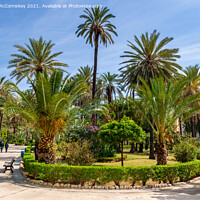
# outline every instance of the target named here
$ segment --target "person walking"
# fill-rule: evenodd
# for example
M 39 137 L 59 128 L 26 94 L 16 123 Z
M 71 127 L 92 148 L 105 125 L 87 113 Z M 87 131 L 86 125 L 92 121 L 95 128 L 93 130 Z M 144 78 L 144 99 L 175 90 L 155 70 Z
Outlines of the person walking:
M 1 153 L 2 153 L 4 145 L 3 140 L 0 144 L 1 148 Z
M 7 142 L 6 141 L 5 148 L 6 154 L 9 146 Z

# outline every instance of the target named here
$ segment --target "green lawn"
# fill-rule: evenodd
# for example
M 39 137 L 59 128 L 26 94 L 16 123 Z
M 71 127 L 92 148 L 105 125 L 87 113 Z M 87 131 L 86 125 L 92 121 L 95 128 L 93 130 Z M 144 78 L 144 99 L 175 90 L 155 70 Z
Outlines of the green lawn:
M 141 153 L 137 153 L 131 154 L 127 152 L 123 152 L 126 154 L 127 154 L 127 160 L 124 161 L 124 165 L 125 167 L 130 166 L 136 167 L 139 166 L 149 166 L 156 165 L 156 160 L 151 160 L 148 155 L 145 154 L 148 152 Z M 95 165 L 102 166 L 121 166 L 121 162 L 107 163 L 101 163 L 97 162 L 99 163 L 95 163 Z M 169 157 L 168 155 L 168 164 L 173 164 L 178 163 L 175 159 L 173 155 L 173 153 L 170 153 Z M 120 154 L 116 154 L 119 156 L 120 156 Z

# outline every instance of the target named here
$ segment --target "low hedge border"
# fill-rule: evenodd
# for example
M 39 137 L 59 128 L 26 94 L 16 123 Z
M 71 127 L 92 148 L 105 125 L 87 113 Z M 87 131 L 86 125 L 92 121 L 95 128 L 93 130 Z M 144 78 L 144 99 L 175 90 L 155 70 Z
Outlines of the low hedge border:
M 121 157 L 119 156 L 115 157 L 105 157 L 97 158 L 97 162 L 113 162 L 111 161 L 117 162 L 121 161 Z M 123 156 L 123 160 L 126 160 L 127 159 L 127 155 L 125 153 Z
M 162 182 L 165 184 L 158 184 L 164 187 L 169 186 L 173 184 L 177 181 L 187 181 L 200 175 L 200 161 L 194 161 L 185 163 L 163 166 L 139 167 L 109 167 L 87 166 L 73 166 L 55 165 L 57 164 L 49 165 L 45 164 L 36 162 L 33 156 L 29 153 L 25 153 L 24 158 L 24 168 L 30 177 L 41 180 L 38 182 L 45 182 L 55 186 L 60 184 L 61 185 L 71 185 L 76 185 L 76 187 L 84 187 L 87 182 L 87 187 L 93 188 L 98 187 L 107 183 L 114 182 L 116 187 L 126 187 L 121 185 L 122 182 L 127 181 L 131 182 L 131 186 L 125 186 L 131 188 L 136 188 L 141 186 L 135 186 L 135 184 L 141 183 L 145 187 L 147 181 L 151 179 L 160 183 Z

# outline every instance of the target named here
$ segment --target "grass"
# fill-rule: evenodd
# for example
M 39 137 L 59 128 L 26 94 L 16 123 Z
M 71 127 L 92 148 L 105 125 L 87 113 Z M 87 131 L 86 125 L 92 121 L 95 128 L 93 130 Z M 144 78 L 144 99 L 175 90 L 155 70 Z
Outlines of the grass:
M 124 150 L 124 154 L 127 154 L 127 160 L 124 161 L 124 166 L 126 167 L 130 166 L 134 167 L 143 166 L 149 166 L 156 165 L 157 161 L 155 160 L 149 159 L 149 155 L 148 157 L 147 152 L 144 151 L 144 153 L 137 153 L 131 154 L 125 151 Z M 121 162 L 106 163 L 102 163 L 98 162 L 93 165 L 100 166 L 113 166 L 118 167 L 116 166 L 121 166 Z M 173 153 L 169 153 L 171 154 L 167 157 L 168 163 L 169 164 L 173 164 L 178 163 L 175 159 L 173 155 Z M 120 154 L 117 154 L 117 156 L 120 156 Z

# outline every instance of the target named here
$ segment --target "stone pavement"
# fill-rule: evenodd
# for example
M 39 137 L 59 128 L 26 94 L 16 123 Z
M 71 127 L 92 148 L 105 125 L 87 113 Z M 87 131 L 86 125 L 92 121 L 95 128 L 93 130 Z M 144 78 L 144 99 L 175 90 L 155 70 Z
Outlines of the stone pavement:
M 15 169 L 13 174 L 8 171 L 4 174 L 5 173 L 0 173 L 0 200 L 66 200 L 103 200 L 101 199 L 124 200 L 159 200 L 200 200 L 200 179 L 192 183 L 177 187 L 171 187 L 167 189 L 141 190 L 91 190 L 69 189 L 59 189 L 36 186 L 29 184 L 24 183 L 19 168 L 20 159 L 14 165 Z M 17 146 L 11 145 L 7 153 L 0 153 L 0 169 L 3 169 L 3 165 L 6 160 L 10 161 L 12 157 L 20 157 L 20 151 L 25 148 Z

